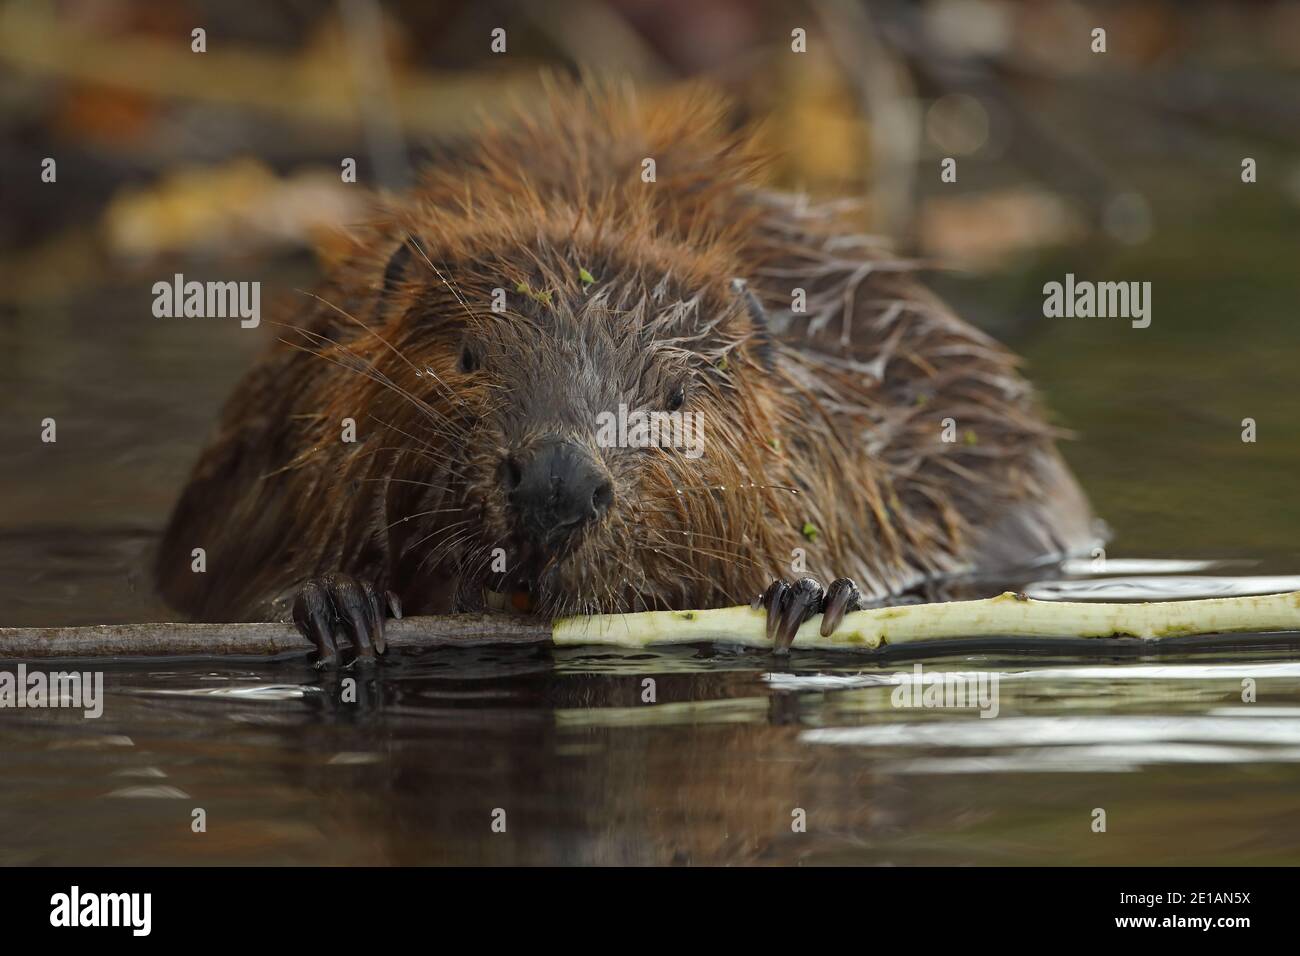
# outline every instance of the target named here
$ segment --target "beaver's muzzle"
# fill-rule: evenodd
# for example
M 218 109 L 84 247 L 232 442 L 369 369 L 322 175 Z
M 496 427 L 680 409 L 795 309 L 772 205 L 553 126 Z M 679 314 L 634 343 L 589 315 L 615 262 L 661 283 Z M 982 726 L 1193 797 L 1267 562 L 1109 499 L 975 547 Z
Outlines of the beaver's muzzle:
M 582 447 L 559 438 L 547 438 L 519 454 L 507 456 L 502 464 L 501 477 L 520 535 L 547 552 L 554 553 L 561 550 L 578 530 L 603 516 L 613 502 L 613 485 L 603 465 Z

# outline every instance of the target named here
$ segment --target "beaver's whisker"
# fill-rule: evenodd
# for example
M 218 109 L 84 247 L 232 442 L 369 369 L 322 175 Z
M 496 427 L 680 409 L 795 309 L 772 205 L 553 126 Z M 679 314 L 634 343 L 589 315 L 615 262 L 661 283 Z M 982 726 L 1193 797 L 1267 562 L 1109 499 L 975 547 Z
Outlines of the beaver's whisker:
M 730 565 L 741 566 L 742 562 L 751 567 L 762 567 L 760 563 L 752 558 L 747 558 L 737 555 L 732 555 L 725 552 L 664 541 L 645 545 L 640 550 L 647 550 L 668 555 L 680 554 L 688 556 L 698 554 Z
M 372 361 L 352 350 L 342 343 L 320 332 L 299 326 L 276 322 L 272 324 L 297 332 L 309 340 L 313 340 L 319 345 L 327 342 L 335 350 L 354 359 L 370 370 L 374 375 L 368 375 L 372 380 L 391 388 L 408 399 L 419 408 L 430 414 L 443 414 L 409 391 L 399 386 Z M 449 395 L 459 401 L 458 397 L 430 370 L 426 369 L 443 388 L 447 390 Z M 279 339 L 285 344 L 294 347 L 302 348 L 284 339 Z M 442 415 L 451 424 L 455 425 L 448 416 Z M 418 377 L 421 373 L 418 368 L 414 370 Z M 321 354 L 307 350 L 309 354 Z
M 323 353 L 283 339 L 278 340 L 286 346 L 319 358 L 343 369 L 366 378 L 404 398 L 435 424 L 439 424 L 437 417 L 442 414 L 378 372 L 371 373 L 366 370 L 334 359 Z M 335 342 L 335 347 L 344 354 L 364 363 L 364 359 Z M 464 431 L 446 416 L 442 416 L 445 424 L 464 436 Z M 320 336 L 327 341 L 333 342 L 328 337 Z M 298 329 L 306 334 L 314 334 Z
M 663 551 L 654 551 L 653 553 L 674 563 L 684 570 L 684 577 L 688 580 L 704 584 L 712 584 L 711 580 L 703 574 L 683 560 Z
M 438 463 L 445 470 L 446 474 L 458 477 L 464 477 L 459 468 L 452 467 L 446 463 L 457 460 L 447 456 L 439 455 L 430 450 L 396 446 L 385 446 L 366 451 L 365 455 L 374 456 L 384 452 L 393 452 L 410 454 L 425 458 Z M 459 461 L 457 463 L 462 465 L 465 463 Z
M 669 528 L 650 528 L 656 534 L 663 535 L 672 534 L 679 535 L 689 538 L 704 538 L 737 548 L 741 547 L 743 542 L 736 538 L 710 534 L 700 531 Z
M 431 538 L 441 534 L 447 534 L 469 523 L 469 518 L 464 520 L 441 526 L 435 529 L 409 546 L 410 551 L 418 547 Z
M 397 525 L 418 518 L 433 514 L 450 513 L 460 513 L 463 509 L 459 507 L 453 507 L 451 508 L 434 509 L 413 513 L 405 516 L 387 525 L 385 530 L 390 530 Z
M 372 415 L 367 415 L 369 419 L 418 443 L 421 450 L 429 452 L 430 455 L 434 453 L 430 450 L 429 442 L 421 442 L 414 436 L 402 429 Z M 444 460 L 451 461 L 456 460 L 449 455 L 444 457 Z
M 427 553 L 417 566 L 417 573 L 422 572 L 427 567 L 437 568 L 450 554 L 453 547 L 462 541 L 469 532 L 462 532 L 449 539 L 437 548 Z
M 409 484 L 426 487 L 445 492 L 450 490 L 447 486 L 435 484 L 431 482 L 421 481 L 414 479 L 407 479 L 384 476 L 379 477 L 359 479 L 363 483 L 374 482 L 386 482 Z
M 474 527 L 470 527 L 457 531 L 435 547 L 431 549 L 417 567 L 417 570 L 422 570 L 433 559 L 435 568 L 456 547 L 472 537 L 475 532 Z M 470 522 L 466 521 L 450 525 L 440 531 L 444 532 Z M 411 547 L 414 548 L 433 535 L 429 535 Z
M 385 339 L 355 316 L 318 294 L 307 290 L 294 290 L 315 299 L 356 324 L 387 347 L 399 358 L 419 374 L 419 370 L 404 354 Z

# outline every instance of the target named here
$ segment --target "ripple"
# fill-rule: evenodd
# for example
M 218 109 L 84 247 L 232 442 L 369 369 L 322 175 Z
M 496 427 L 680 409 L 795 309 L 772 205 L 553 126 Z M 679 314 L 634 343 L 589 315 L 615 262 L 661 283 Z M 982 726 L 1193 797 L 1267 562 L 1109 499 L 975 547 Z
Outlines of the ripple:
M 1163 764 L 1245 764 L 1300 762 L 1300 748 L 1254 748 L 1204 744 L 1119 744 L 1035 749 L 988 756 L 925 758 L 888 762 L 881 767 L 884 771 L 903 774 L 1076 773 L 1125 773 L 1139 771 L 1145 767 Z
M 1130 575 L 1186 574 L 1225 566 L 1234 562 L 1225 560 L 1124 558 L 1105 558 L 1100 570 L 1095 570 L 1093 559 L 1074 559 L 1065 561 L 1061 567 L 1062 573 L 1073 576 Z
M 310 693 L 319 693 L 319 688 L 290 684 L 254 684 L 252 685 L 237 685 L 209 688 L 126 688 L 123 692 L 146 696 L 203 697 L 230 698 L 257 701 L 280 701 L 302 699 Z
M 1140 601 L 1211 598 L 1273 594 L 1300 590 L 1300 576 L 1243 576 L 1237 577 L 1188 575 L 1178 576 L 1171 575 L 1039 581 L 1028 585 L 1021 590 L 1030 598 L 1052 601 Z
M 876 747 L 911 746 L 946 748 L 989 748 L 1056 745 L 1176 742 L 1206 742 L 1218 744 L 1272 745 L 1300 745 L 1300 720 L 1267 717 L 1226 719 L 1208 716 L 1104 716 L 1023 716 L 988 719 L 935 720 L 853 727 L 819 728 L 802 731 L 798 738 L 805 743 Z
M 190 799 L 190 795 L 184 791 L 172 786 L 138 786 L 115 790 L 103 795 L 107 798 L 152 799 Z
M 326 761 L 327 765 L 340 766 L 368 765 L 382 762 L 383 758 L 381 754 L 370 752 L 340 752 L 333 755 Z
M 996 674 L 1000 682 L 1026 682 L 1060 680 L 1104 681 L 1182 681 L 1221 680 L 1300 678 L 1300 661 L 1247 664 L 1091 665 L 1034 668 L 1021 671 L 981 670 L 954 670 L 926 667 L 924 673 L 950 675 L 967 681 Z M 760 679 L 776 690 L 797 691 L 856 689 L 877 686 L 892 686 L 914 681 L 914 670 L 910 667 L 887 673 L 833 674 L 798 675 L 783 673 L 760 674 Z

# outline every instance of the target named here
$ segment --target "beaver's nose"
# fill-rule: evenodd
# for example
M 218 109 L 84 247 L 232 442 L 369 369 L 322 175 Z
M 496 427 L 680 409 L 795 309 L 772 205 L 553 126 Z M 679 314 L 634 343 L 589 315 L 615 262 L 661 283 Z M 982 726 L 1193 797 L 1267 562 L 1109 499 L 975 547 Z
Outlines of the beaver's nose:
M 607 511 L 613 500 L 613 487 L 603 466 L 579 446 L 561 440 L 546 440 L 521 455 L 508 456 L 503 462 L 502 480 L 522 530 L 537 543 L 550 548 L 558 547 L 574 532 L 588 522 L 597 520 Z

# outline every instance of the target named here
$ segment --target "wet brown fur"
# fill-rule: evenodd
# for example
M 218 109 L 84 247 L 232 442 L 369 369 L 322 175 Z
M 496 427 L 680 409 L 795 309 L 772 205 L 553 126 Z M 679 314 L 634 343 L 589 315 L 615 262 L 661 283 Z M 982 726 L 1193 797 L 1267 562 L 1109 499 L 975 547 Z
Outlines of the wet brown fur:
M 177 506 L 160 551 L 157 571 L 164 593 L 176 606 L 206 620 L 283 617 L 294 589 L 312 575 L 343 570 L 398 592 L 409 611 L 444 611 L 474 605 L 497 546 L 519 562 L 498 470 L 503 457 L 551 433 L 582 444 L 605 465 L 615 485 L 615 504 L 564 556 L 531 569 L 543 614 L 701 607 L 746 602 L 775 576 L 789 576 L 794 549 L 805 549 L 807 571 L 823 579 L 851 575 L 872 596 L 895 593 L 922 580 L 1043 558 L 1086 545 L 1090 532 L 1087 505 L 1058 456 L 1034 395 L 1007 350 L 957 318 L 916 283 L 911 270 L 848 228 L 841 206 L 814 204 L 761 187 L 762 158 L 749 135 L 726 132 L 724 102 L 698 89 L 649 102 L 628 89 L 594 91 L 560 83 L 512 122 L 486 128 L 467 162 L 433 168 L 420 188 L 355 236 L 353 254 L 284 326 L 281 339 L 235 391 Z M 679 383 L 686 383 L 685 410 L 703 415 L 704 457 L 691 461 L 680 450 L 597 447 L 595 417 L 621 403 L 655 411 Z M 758 328 L 738 277 L 766 307 L 771 340 Z M 192 548 L 207 549 L 207 573 L 190 571 Z M 807 313 L 790 311 L 795 287 L 807 290 Z M 641 180 L 644 157 L 656 159 L 657 182 Z M 357 442 L 340 441 L 345 418 L 356 420 Z M 493 290 L 506 289 L 507 311 L 492 313 Z M 959 441 L 940 441 L 946 418 L 955 420 Z M 466 346 L 478 370 L 461 370 Z

